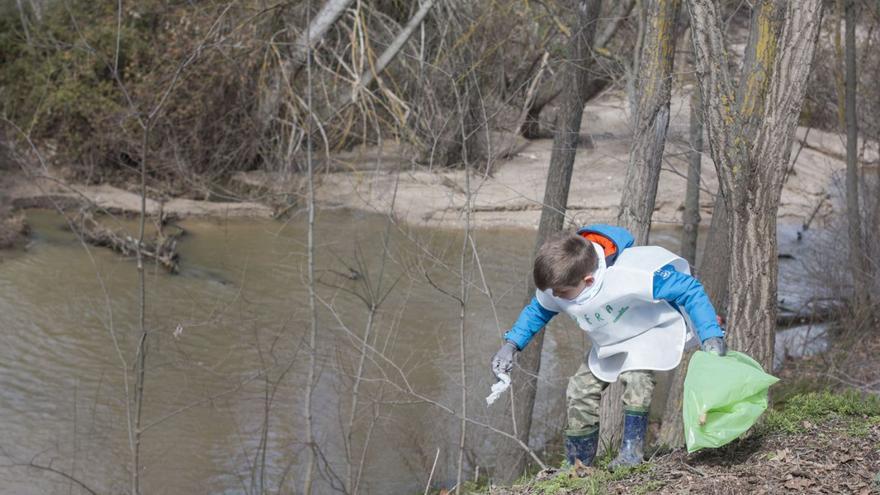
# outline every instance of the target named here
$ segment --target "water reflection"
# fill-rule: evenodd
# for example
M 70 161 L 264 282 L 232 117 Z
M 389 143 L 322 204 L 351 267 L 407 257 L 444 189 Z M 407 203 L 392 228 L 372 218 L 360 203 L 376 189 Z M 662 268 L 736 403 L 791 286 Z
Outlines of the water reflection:
M 143 476 L 145 493 L 251 493 L 299 490 L 307 453 L 302 399 L 309 353 L 304 220 L 298 217 L 286 222 L 246 220 L 185 220 L 186 235 L 180 244 L 182 274 L 171 277 L 155 267 L 148 267 L 147 322 L 150 333 L 146 386 Z M 408 493 L 422 490 L 438 447 L 440 452 L 435 481 L 455 479 L 459 422 L 448 410 L 461 412 L 459 364 L 459 303 L 444 293 L 459 294 L 462 232 L 448 230 L 404 228 L 380 216 L 334 210 L 318 215 L 317 268 L 320 295 L 318 359 L 320 367 L 313 403 L 319 470 L 316 493 L 331 493 L 362 468 L 361 493 Z M 28 252 L 0 264 L 0 444 L 9 459 L 26 462 L 39 453 L 35 461 L 67 471 L 101 493 L 126 490 L 129 455 L 124 369 L 131 369 L 138 312 L 135 264 L 103 249 L 85 249 L 52 212 L 33 211 L 28 213 L 35 239 Z M 474 233 L 480 264 L 471 252 L 465 252 L 465 278 L 471 286 L 466 316 L 467 415 L 499 428 L 509 429 L 505 397 L 489 409 L 483 401 L 493 380 L 486 364 L 521 307 L 535 232 L 512 229 L 486 229 Z M 564 422 L 564 386 L 586 350 L 586 337 L 566 319 L 557 319 L 547 333 L 531 444 L 539 450 L 558 438 Z M 3 492 L 27 494 L 68 491 L 65 481 L 44 472 L 14 468 L 0 470 Z M 500 443 L 497 435 L 471 425 L 466 448 L 467 472 L 491 470 Z M 353 388 L 370 310 L 362 299 L 373 300 L 390 290 L 373 318 L 353 428 L 349 430 Z M 652 240 L 673 250 L 679 244 L 678 229 L 657 228 Z

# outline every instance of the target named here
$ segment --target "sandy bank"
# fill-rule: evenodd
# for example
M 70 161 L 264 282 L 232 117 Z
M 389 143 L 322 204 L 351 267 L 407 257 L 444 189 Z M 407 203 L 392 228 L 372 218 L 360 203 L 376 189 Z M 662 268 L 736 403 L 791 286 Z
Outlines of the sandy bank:
M 466 200 L 464 171 L 430 172 L 423 167 L 403 165 L 394 171 L 382 166 L 375 169 L 328 173 L 321 178 L 316 197 L 325 205 L 363 209 L 383 214 L 393 211 L 396 216 L 411 224 L 445 227 L 461 227 Z M 594 148 L 578 150 L 569 197 L 569 219 L 575 224 L 594 222 L 613 222 L 616 217 L 626 169 L 632 133 L 628 125 L 625 105 L 621 97 L 604 97 L 588 105 L 585 112 L 583 129 L 593 141 Z M 478 227 L 512 227 L 535 228 L 538 222 L 552 147 L 552 139 L 533 140 L 512 159 L 499 165 L 493 177 L 471 176 L 473 222 Z M 818 220 L 832 211 L 832 203 L 824 198 L 839 193 L 844 167 L 845 145 L 840 136 L 813 129 L 799 128 L 792 152 L 795 161 L 782 195 L 779 217 L 781 222 L 802 222 L 818 208 Z M 672 116 L 653 219 L 655 223 L 680 224 L 683 208 L 687 168 L 686 160 L 689 108 L 687 98 L 677 97 L 673 100 Z M 717 181 L 713 163 L 706 150 L 703 157 L 701 209 L 704 221 L 710 218 Z M 394 149 L 388 149 L 384 161 L 388 163 L 407 163 L 406 157 L 394 156 Z M 865 159 L 871 161 L 878 159 L 875 145 L 868 147 Z M 378 152 L 373 148 L 369 153 L 374 157 Z
M 120 188 L 108 185 L 72 185 L 53 179 L 37 178 L 17 181 L 9 192 L 13 205 L 17 208 L 73 208 L 89 204 L 112 213 L 134 214 L 139 212 L 141 207 L 140 195 Z M 245 201 L 239 202 L 215 202 L 176 198 L 171 199 L 162 204 L 158 201 L 148 198 L 146 202 L 147 215 L 156 215 L 161 210 L 165 213 L 179 218 L 197 216 L 224 217 L 271 217 L 274 209 L 261 203 Z
M 382 214 L 391 213 L 410 225 L 450 228 L 462 228 L 467 195 L 464 170 L 431 169 L 414 164 L 391 142 L 382 147 L 370 147 L 332 156 L 330 162 L 319 166 L 320 173 L 315 197 L 323 208 L 350 208 Z M 593 145 L 578 150 L 569 197 L 568 218 L 574 224 L 615 221 L 624 180 L 632 134 L 624 100 L 620 95 L 606 95 L 586 106 L 583 133 Z M 476 228 L 504 227 L 537 228 L 552 148 L 552 139 L 523 142 L 514 158 L 496 164 L 493 176 L 475 175 L 470 176 L 472 223 Z M 799 127 L 792 152 L 793 166 L 782 194 L 779 216 L 781 223 L 799 223 L 815 214 L 818 223 L 834 209 L 835 201 L 828 201 L 842 192 L 845 144 L 840 135 Z M 136 193 L 108 185 L 68 185 L 52 178 L 18 180 L 8 193 L 15 208 L 70 206 L 92 203 L 111 212 L 134 213 L 140 211 L 140 197 Z M 671 120 L 653 219 L 658 224 L 680 224 L 683 207 L 687 173 L 688 97 L 674 96 Z M 177 217 L 200 216 L 229 217 L 272 217 L 273 208 L 257 201 L 215 202 L 177 198 L 161 204 L 153 199 L 147 199 L 147 213 L 153 215 L 160 210 Z M 300 181 L 283 182 L 270 173 L 256 172 L 237 175 L 233 181 L 244 190 L 278 193 L 302 193 Z M 717 186 L 715 170 L 707 151 L 703 155 L 701 210 L 704 222 L 709 220 Z M 876 142 L 863 147 L 865 162 L 878 161 Z

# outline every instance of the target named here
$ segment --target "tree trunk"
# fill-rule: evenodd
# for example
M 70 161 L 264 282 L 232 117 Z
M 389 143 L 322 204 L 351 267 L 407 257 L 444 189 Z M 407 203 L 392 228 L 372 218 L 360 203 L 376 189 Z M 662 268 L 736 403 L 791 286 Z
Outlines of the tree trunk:
M 763 104 L 771 68 L 776 51 L 775 43 L 780 25 L 779 16 L 772 15 L 775 5 L 766 1 L 757 5 L 752 13 L 750 34 L 745 51 L 744 62 L 741 72 L 741 80 L 751 80 L 752 84 L 739 86 L 736 110 L 746 106 L 750 109 L 748 122 L 743 124 L 741 131 L 746 137 L 743 142 L 752 141 L 757 130 L 756 120 L 762 114 L 754 110 Z M 719 179 L 719 186 L 713 209 L 712 218 L 703 253 L 696 273 L 719 314 L 726 315 L 728 303 L 730 272 L 730 231 L 726 195 L 730 194 Z M 673 372 L 661 429 L 657 444 L 668 447 L 678 447 L 684 445 L 681 413 L 683 385 L 692 351 L 684 355 L 681 363 Z M 693 98 L 700 100 L 700 122 L 702 127 L 705 110 L 699 89 Z M 759 56 L 758 47 L 763 47 Z
M 857 146 L 858 128 L 856 104 L 857 79 L 855 30 L 856 26 L 855 14 L 856 6 L 854 0 L 847 0 L 845 10 L 846 14 L 845 53 L 846 75 L 846 105 L 845 114 L 847 138 L 846 143 L 846 189 L 849 248 L 849 261 L 854 293 L 853 302 L 857 309 L 864 307 L 869 291 L 866 275 L 867 271 L 861 237 L 861 219 L 859 195 L 858 152 Z
M 317 346 L 318 324 L 316 283 L 315 272 L 315 191 L 314 170 L 311 149 L 307 147 L 306 152 L 307 174 L 307 274 L 309 305 L 309 363 L 302 407 L 302 412 L 305 419 L 307 460 L 303 482 L 303 495 L 311 495 L 316 467 L 318 450 L 315 440 L 315 433 L 312 401 L 318 378 L 318 365 Z M 308 114 L 306 118 L 306 134 L 311 135 L 312 119 L 312 65 L 311 44 L 306 46 L 306 102 Z
M 622 194 L 617 224 L 630 230 L 635 236 L 637 245 L 647 245 L 649 238 L 651 219 L 654 207 L 670 115 L 670 98 L 676 42 L 675 38 L 677 19 L 681 4 L 680 0 L 648 0 L 644 6 L 647 18 L 640 56 L 635 97 L 634 133 L 624 189 Z M 621 437 L 623 424 L 622 383 L 616 382 L 609 387 L 604 395 L 600 415 L 600 445 L 613 445 L 613 440 Z
M 434 4 L 436 0 L 426 0 L 401 31 L 388 46 L 380 56 L 372 67 L 361 75 L 360 79 L 352 93 L 352 101 L 356 101 L 358 93 L 363 89 L 368 87 L 373 81 L 387 66 L 397 55 L 412 35 L 417 27 L 420 25 Z
M 737 110 L 744 115 L 743 127 L 740 131 L 744 137 L 741 141 L 746 143 L 754 141 L 758 129 L 776 50 L 776 42 L 781 25 L 781 13 L 777 3 L 766 0 L 757 5 L 752 14 L 750 34 L 745 51 L 745 58 L 740 77 L 744 81 L 751 81 L 751 84 L 740 84 L 737 93 Z M 719 187 L 713 209 L 712 218 L 703 253 L 697 272 L 717 311 L 722 315 L 726 315 L 729 295 L 728 288 L 730 277 L 730 228 L 726 197 L 730 194 L 719 177 Z M 705 113 L 702 98 L 698 95 L 703 113 Z M 701 114 L 701 126 L 704 119 Z
M 689 142 L 691 148 L 688 155 L 689 160 L 681 250 L 681 256 L 687 260 L 693 268 L 696 264 L 697 235 L 700 219 L 699 205 L 701 165 L 703 142 L 702 106 L 698 87 L 695 85 L 691 94 L 690 107 L 690 131 Z M 689 361 L 693 351 L 684 352 L 681 363 L 669 376 L 671 382 L 668 394 L 660 431 L 655 443 L 661 446 L 678 446 L 684 444 L 682 418 L 683 381 L 686 374 Z M 712 299 L 712 292 L 708 294 Z
M 648 0 L 646 7 L 649 21 L 641 54 L 636 93 L 637 106 L 635 110 L 633 143 L 630 150 L 629 163 L 618 216 L 618 224 L 630 230 L 640 245 L 647 244 L 669 121 L 670 96 L 674 61 L 676 21 L 680 7 L 680 0 Z
M 732 108 L 734 87 L 727 69 L 728 58 L 722 36 L 722 20 L 715 4 L 709 0 L 688 0 L 694 37 L 697 71 L 704 104 L 704 120 L 708 130 L 710 149 L 718 171 L 719 178 L 730 219 L 730 240 L 732 247 L 730 265 L 728 328 L 732 348 L 749 354 L 768 369 L 772 364 L 776 314 L 777 262 L 776 243 L 776 216 L 793 135 L 801 110 L 818 34 L 822 8 L 821 0 L 806 0 L 798 2 L 764 2 L 759 6 L 758 31 L 755 55 L 762 63 L 754 64 L 739 85 L 746 95 Z M 781 19 L 781 33 L 776 34 L 777 19 Z M 754 128 L 755 140 L 745 139 Z
M 641 66 L 641 62 L 642 48 L 645 42 L 646 32 L 648 28 L 647 9 L 644 1 L 639 1 L 637 7 L 637 28 L 635 42 L 633 50 L 632 62 L 626 68 L 626 92 L 628 107 L 630 111 L 630 120 L 634 123 L 638 105 L 637 88 L 638 72 Z
M 570 39 L 568 62 L 565 68 L 567 84 L 563 92 L 563 99 L 557 121 L 557 130 L 554 139 L 535 251 L 550 236 L 563 228 L 570 184 L 584 108 L 584 89 L 588 81 L 588 73 L 592 63 L 592 44 L 601 7 L 601 0 L 580 0 L 571 3 L 577 12 L 577 28 Z M 515 435 L 524 442 L 528 442 L 543 344 L 543 332 L 537 334 L 530 344 L 520 355 L 512 377 L 513 417 Z M 522 449 L 506 448 L 499 455 L 497 477 L 500 481 L 510 483 L 519 477 L 525 469 L 527 458 Z M 526 303 L 532 298 L 535 288 L 531 278 L 526 295 Z
M 540 115 L 543 109 L 557 97 L 561 93 L 562 89 L 563 83 L 557 83 L 550 87 L 539 90 L 537 95 L 529 105 L 526 118 L 520 129 L 523 136 L 528 139 L 538 139 L 543 137 L 548 134 L 542 133 L 540 127 Z M 594 98 L 607 88 L 613 83 L 612 78 L 608 77 L 604 74 L 592 74 L 591 77 L 584 87 L 584 100 L 585 104 Z
M 561 94 L 565 80 L 561 77 L 557 77 L 539 90 L 538 94 L 528 106 L 527 117 L 521 128 L 522 136 L 528 139 L 537 139 L 543 137 L 540 128 L 540 114 L 545 107 Z M 636 0 L 623 0 L 617 3 L 617 8 L 613 15 L 608 18 L 608 22 L 599 34 L 595 34 L 594 52 L 604 50 L 614 37 L 623 23 L 630 15 L 636 3 Z M 606 88 L 612 84 L 615 75 L 607 74 L 593 74 L 590 80 L 585 87 L 585 102 L 588 102 Z
M 821 4 L 814 0 L 786 9 L 783 28 L 780 3 L 764 1 L 755 9 L 736 106 L 729 105 L 733 91 L 727 71 L 727 56 L 721 36 L 721 23 L 714 5 L 710 1 L 688 0 L 704 118 L 709 130 L 709 144 L 719 177 L 719 190 L 713 213 L 712 222 L 698 273 L 708 294 L 721 315 L 726 312 L 729 294 L 734 294 L 730 306 L 740 312 L 729 321 L 731 347 L 749 353 L 767 367 L 771 366 L 775 331 L 777 261 L 775 219 L 792 137 L 800 112 L 821 16 Z M 683 384 L 690 356 L 688 352 L 674 373 L 658 444 L 675 448 L 684 444 L 681 414 Z M 729 207 L 745 199 L 747 205 L 730 218 Z M 754 181 L 762 181 L 764 186 L 748 191 Z M 758 198 L 762 202 L 759 207 L 753 206 Z M 786 93 L 785 85 L 790 85 L 791 92 Z M 727 143 L 739 144 L 736 149 Z
M 690 126 L 689 139 L 690 149 L 688 153 L 688 168 L 685 207 L 683 218 L 683 228 L 680 255 L 689 262 L 692 266 L 696 266 L 696 256 L 699 224 L 701 219 L 699 205 L 700 191 L 701 160 L 703 148 L 703 130 L 699 90 L 695 87 L 692 92 L 690 103 Z
M 260 130 L 259 136 L 263 138 L 280 111 L 284 89 L 302 68 L 307 59 L 310 48 L 321 40 L 336 21 L 351 4 L 354 0 L 327 0 L 323 7 L 308 23 L 307 29 L 301 33 L 294 43 L 292 52 L 280 62 L 280 67 L 271 74 L 267 83 L 260 96 L 255 122 Z

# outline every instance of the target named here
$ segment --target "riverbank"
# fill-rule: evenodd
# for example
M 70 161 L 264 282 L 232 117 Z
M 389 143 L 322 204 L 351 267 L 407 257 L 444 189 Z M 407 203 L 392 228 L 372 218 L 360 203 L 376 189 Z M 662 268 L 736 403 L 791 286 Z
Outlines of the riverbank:
M 733 494 L 750 493 L 841 493 L 868 494 L 880 491 L 880 451 L 876 447 L 880 439 L 880 402 L 876 397 L 863 399 L 855 392 L 838 394 L 814 393 L 795 396 L 783 407 L 768 414 L 765 424 L 748 436 L 719 449 L 711 449 L 689 455 L 683 450 L 653 457 L 639 467 L 622 472 L 609 473 L 603 467 L 607 459 L 600 461 L 598 468 L 587 467 L 545 471 L 527 483 L 511 487 L 496 487 L 468 492 L 495 495 L 597 494 L 652 493 L 668 494 L 695 493 Z
M 4 165 L 6 163 L 4 150 L 0 146 L 0 250 L 12 248 L 23 245 L 26 240 L 28 232 L 28 227 L 23 214 L 14 210 L 11 198 L 5 192 L 12 188 L 12 176 Z
M 771 389 L 773 404 L 762 421 L 741 439 L 719 449 L 709 449 L 692 454 L 680 449 L 670 452 L 649 453 L 647 462 L 638 468 L 620 473 L 611 473 L 604 469 L 610 458 L 599 459 L 598 468 L 556 469 L 541 473 L 521 484 L 509 487 L 475 487 L 470 493 L 487 493 L 497 495 L 656 493 L 664 494 L 697 493 L 737 494 L 744 493 L 844 493 L 867 494 L 880 492 L 880 389 L 880 371 L 874 363 L 880 348 L 880 335 L 870 323 L 861 328 L 851 322 L 841 328 L 826 353 L 784 360 L 784 366 L 773 373 L 782 380 Z
M 461 228 L 466 205 L 470 203 L 471 225 L 477 228 L 506 227 L 537 228 L 552 147 L 552 138 L 522 142 L 520 151 L 508 160 L 496 163 L 494 175 L 471 175 L 469 185 L 464 170 L 435 169 L 411 163 L 395 143 L 349 151 L 332 156 L 317 179 L 316 198 L 322 208 L 345 208 L 392 215 L 408 224 L 428 227 Z M 624 180 L 631 138 L 624 101 L 618 96 L 605 96 L 587 106 L 584 117 L 584 141 L 591 144 L 578 152 L 569 198 L 568 216 L 573 224 L 615 221 Z M 793 165 L 781 197 L 779 223 L 817 222 L 833 212 L 833 203 L 827 200 L 839 192 L 839 180 L 844 169 L 845 144 L 839 135 L 800 127 L 792 151 Z M 239 201 L 221 202 L 174 198 L 161 202 L 150 196 L 147 201 L 147 214 L 154 215 L 161 211 L 173 216 L 270 217 L 280 210 L 267 199 L 286 194 L 303 202 L 301 180 L 282 180 L 272 173 L 240 173 L 231 180 L 230 189 L 241 192 Z M 141 207 L 138 192 L 109 185 L 80 185 L 49 177 L 17 181 L 8 193 L 15 208 L 70 206 L 88 202 L 113 213 L 137 213 Z M 655 224 L 680 224 L 683 207 L 687 168 L 688 99 L 677 96 L 674 101 L 663 170 L 660 177 L 654 216 Z M 709 222 L 717 180 L 711 160 L 704 154 L 702 180 L 701 217 Z M 877 161 L 877 144 L 866 146 L 865 162 Z
M 317 197 L 325 205 L 361 209 L 383 214 L 393 211 L 396 217 L 410 224 L 456 228 L 461 227 L 468 196 L 464 170 L 431 171 L 410 165 L 389 145 L 381 167 L 371 170 L 332 172 L 321 176 Z M 583 141 L 592 143 L 592 147 L 579 150 L 574 166 L 567 214 L 574 225 L 595 222 L 612 222 L 616 220 L 632 136 L 624 99 L 613 95 L 597 99 L 585 108 Z M 470 206 L 472 224 L 476 227 L 510 227 L 537 228 L 552 149 L 552 138 L 530 141 L 513 157 L 499 165 L 493 176 L 470 176 Z M 805 223 L 811 218 L 817 225 L 834 210 L 828 196 L 837 196 L 844 166 L 845 147 L 841 136 L 801 126 L 792 149 L 793 165 L 781 197 L 779 223 Z M 686 162 L 689 106 L 686 98 L 678 96 L 673 101 L 663 169 L 660 177 L 653 220 L 655 224 L 680 224 L 684 205 L 687 169 Z M 705 223 L 710 219 L 717 183 L 714 167 L 707 151 L 703 157 L 701 215 Z M 876 143 L 867 146 L 864 161 L 877 161 Z

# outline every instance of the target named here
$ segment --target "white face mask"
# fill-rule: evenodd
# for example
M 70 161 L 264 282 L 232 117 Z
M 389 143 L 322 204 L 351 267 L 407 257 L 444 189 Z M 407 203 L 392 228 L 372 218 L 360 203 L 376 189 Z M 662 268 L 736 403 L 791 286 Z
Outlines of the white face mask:
M 592 274 L 594 279 L 593 283 L 587 287 L 579 294 L 575 297 L 574 301 L 579 302 L 583 302 L 593 297 L 601 288 L 605 273 L 607 268 L 604 251 L 602 247 L 596 243 L 591 242 L 596 252 L 598 260 L 598 264 L 597 268 Z

